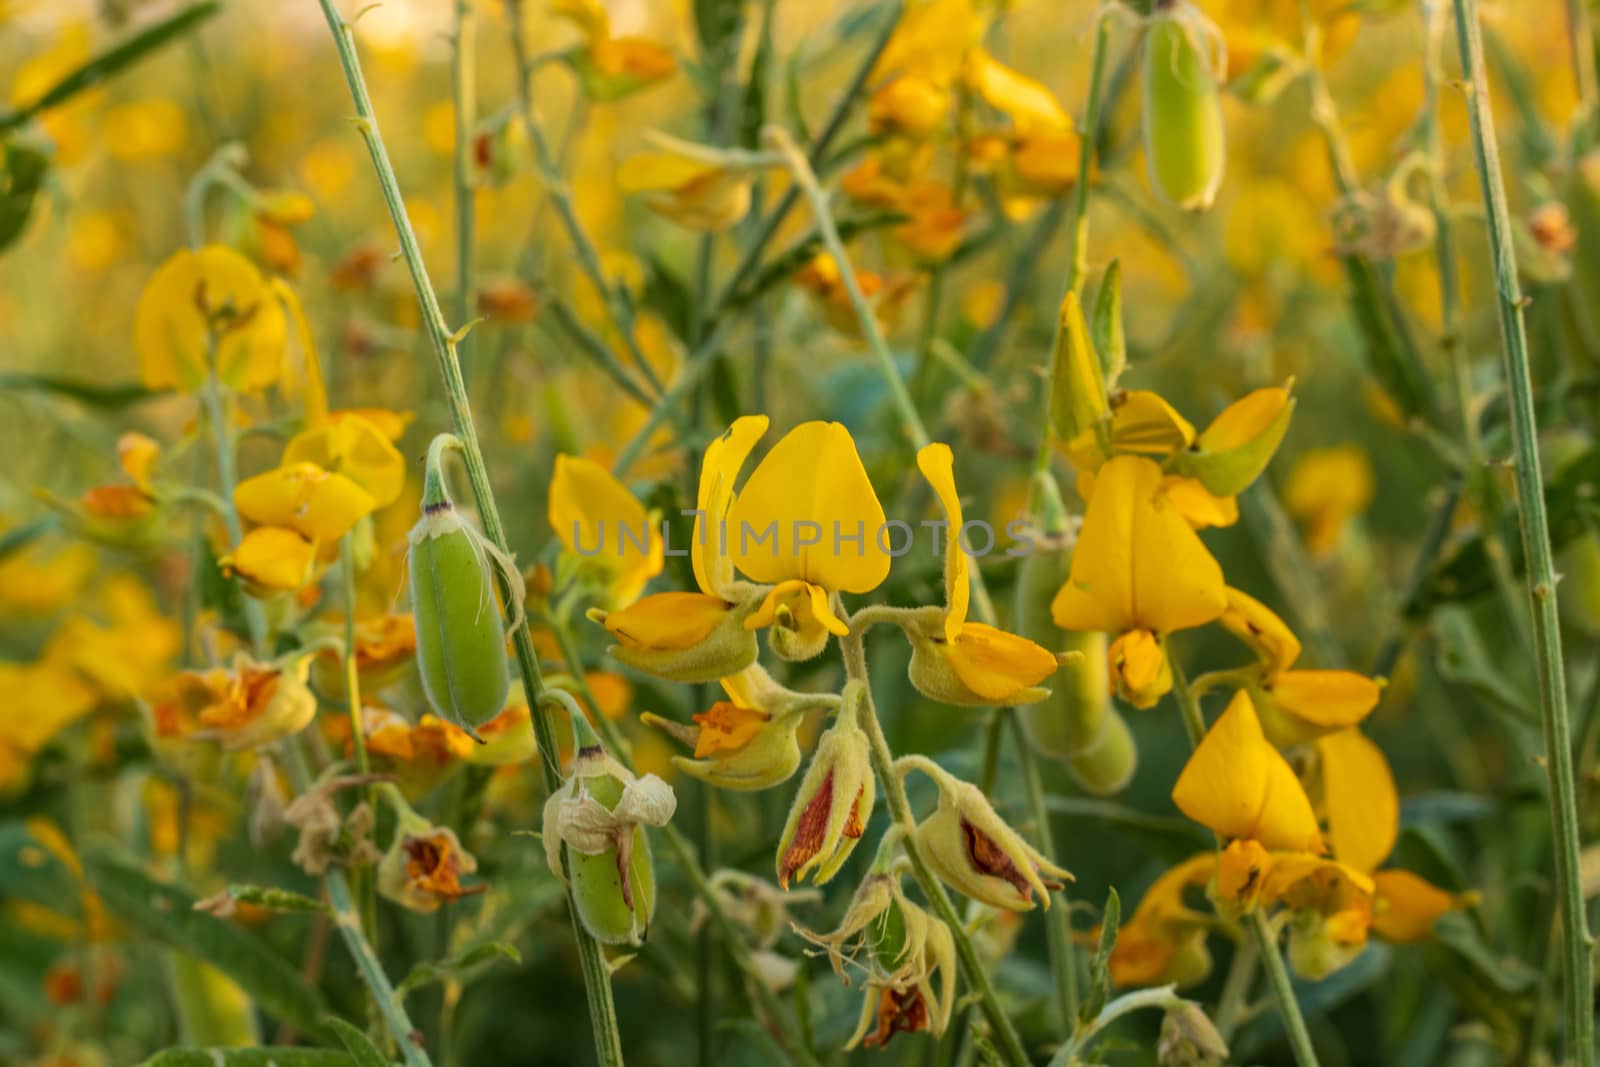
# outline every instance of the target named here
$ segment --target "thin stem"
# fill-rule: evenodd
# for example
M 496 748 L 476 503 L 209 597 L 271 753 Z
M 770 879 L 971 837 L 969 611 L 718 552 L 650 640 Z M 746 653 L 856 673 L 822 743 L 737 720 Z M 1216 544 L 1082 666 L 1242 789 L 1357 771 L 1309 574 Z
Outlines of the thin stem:
M 869 347 L 880 369 L 904 428 L 914 447 L 920 449 L 930 443 L 930 438 L 909 391 L 901 377 L 875 314 L 862 289 L 830 211 L 827 194 L 823 190 L 811 166 L 786 130 L 776 126 L 767 126 L 762 137 L 783 159 L 801 193 L 810 202 L 820 236 L 838 266 L 841 281 L 850 299 Z
M 1087 240 L 1090 179 L 1099 135 L 1103 77 L 1108 53 L 1111 19 L 1115 8 L 1107 7 L 1098 19 L 1091 65 L 1089 92 L 1080 140 L 1079 169 L 1075 186 L 1071 235 L 1072 258 L 1069 262 L 1066 289 L 1070 292 L 1081 294 L 1087 271 Z
M 237 482 L 234 443 L 222 384 L 213 369 L 201 391 L 202 401 L 212 431 L 218 472 L 219 492 L 223 505 L 222 515 L 232 548 L 242 541 L 242 525 L 232 499 Z M 244 597 L 244 608 L 249 637 L 257 655 L 264 654 L 266 647 L 266 624 L 259 602 L 250 597 Z
M 1077 1020 L 1079 999 L 1077 967 L 1070 926 L 1070 907 L 1063 891 L 1054 906 L 1045 913 L 1048 958 L 1057 997 L 1061 1031 L 1070 1034 Z M 1047 856 L 1055 856 L 1054 836 L 1036 756 L 1017 715 L 1007 715 L 1013 729 L 1030 821 L 1034 824 L 1037 847 Z
M 1263 910 L 1258 908 L 1251 911 L 1248 919 L 1256 950 L 1273 991 L 1295 1060 L 1302 1067 L 1318 1067 L 1318 1061 L 1303 1017 L 1299 1009 L 1286 967 L 1278 946 L 1276 937 Z
M 453 177 L 456 230 L 456 286 L 454 308 L 457 321 L 463 324 L 470 319 L 473 307 L 473 258 L 475 215 L 475 199 L 473 141 L 476 122 L 475 61 L 475 33 L 476 25 L 475 0 L 455 0 L 452 62 L 452 97 L 455 126 Z
M 1600 79 L 1597 80 L 1594 35 L 1588 9 L 1588 0 L 1566 0 L 1566 9 L 1571 57 L 1578 100 L 1578 106 L 1575 118 L 1574 148 L 1579 154 L 1592 143 L 1597 103 L 1600 103 Z
M 332 0 L 320 0 L 357 112 L 357 127 L 365 139 L 413 284 L 443 382 L 449 409 L 486 536 L 508 555 L 510 550 L 479 443 L 456 349 L 459 338 L 449 330 L 422 257 L 376 117 L 355 50 L 352 25 L 340 17 Z M 598 1059 L 603 1066 L 620 1065 L 623 1059 L 609 976 L 601 949 L 570 908 L 573 933 L 578 945 Z M 545 789 L 553 792 L 562 783 L 552 714 L 542 700 L 543 682 L 527 619 L 513 630 L 513 641 L 540 756 Z
M 1257 942 L 1253 939 L 1238 941 L 1225 981 L 1215 1017 L 1218 1031 L 1224 1041 L 1231 1044 L 1232 1036 L 1243 1019 L 1259 960 Z
M 1010 1020 L 947 892 L 923 860 L 913 840 L 916 823 L 902 780 L 893 770 L 894 759 L 882 729 L 868 683 L 863 634 L 853 627 L 849 635 L 839 638 L 848 677 L 862 682 L 866 695 L 861 724 L 868 737 L 872 766 L 886 797 L 893 820 L 902 831 L 901 846 L 923 893 L 954 937 L 962 972 L 975 992 L 1001 1052 L 1013 1067 L 1024 1067 L 1030 1062 L 1014 1025 Z M 843 610 L 836 597 L 835 611 Z
M 340 542 L 340 564 L 342 595 L 345 611 L 343 648 L 341 652 L 344 667 L 347 711 L 350 723 L 352 745 L 359 775 L 366 776 L 371 772 L 364 731 L 363 711 L 357 654 L 356 624 L 357 604 L 354 555 L 351 535 L 347 534 Z M 356 884 L 364 933 L 371 944 L 377 945 L 377 915 L 375 879 L 364 874 Z M 377 806 L 374 788 L 369 785 L 366 790 L 366 801 L 375 814 Z
M 1566 966 L 1569 1054 L 1578 1067 L 1590 1067 L 1595 1061 L 1592 997 L 1592 952 L 1579 865 L 1580 846 L 1571 737 L 1555 590 L 1556 582 L 1540 464 L 1537 427 L 1519 279 L 1489 95 L 1475 0 L 1454 0 L 1461 64 L 1469 80 L 1469 112 L 1494 270 L 1512 433 L 1519 522 L 1531 609 L 1546 760 L 1551 776 L 1550 802 Z

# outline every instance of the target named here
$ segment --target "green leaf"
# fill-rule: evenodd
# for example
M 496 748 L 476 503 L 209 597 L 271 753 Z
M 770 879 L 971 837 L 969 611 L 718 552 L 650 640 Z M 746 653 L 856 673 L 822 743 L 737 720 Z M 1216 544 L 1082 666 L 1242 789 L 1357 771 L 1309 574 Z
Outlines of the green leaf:
M 1467 610 L 1459 605 L 1446 605 L 1435 612 L 1431 627 L 1438 649 L 1435 659 L 1438 671 L 1446 681 L 1470 688 L 1485 700 L 1486 706 L 1526 726 L 1537 729 L 1541 724 L 1535 709 L 1537 702 L 1529 679 L 1516 677 L 1502 671 L 1482 639 Z
M 652 255 L 647 264 L 648 270 L 641 298 L 644 306 L 658 315 L 679 339 L 688 342 L 691 336 L 694 300 L 690 286 L 659 258 Z
M 78 381 L 60 376 L 22 373 L 0 373 L 0 390 L 19 392 L 44 392 L 75 400 L 89 407 L 106 410 L 117 410 L 141 403 L 165 394 L 161 391 L 151 390 L 138 383 L 102 384 Z M 0 217 L 4 214 L 4 203 L 0 200 Z
M 1079 1011 L 1080 1022 L 1085 1025 L 1096 1019 L 1107 1002 L 1112 984 L 1109 963 L 1116 941 L 1120 919 L 1120 899 L 1115 887 L 1108 890 L 1097 947 L 1090 964 L 1090 986 Z
M 1113 390 L 1126 365 L 1126 342 L 1123 317 L 1120 261 L 1114 258 L 1107 267 L 1098 291 L 1092 313 L 1091 334 L 1094 349 L 1100 358 L 1107 388 Z
M 1472 979 L 1508 996 L 1524 996 L 1533 992 L 1539 980 L 1539 973 L 1518 957 L 1495 954 L 1469 917 L 1459 912 L 1451 912 L 1439 917 L 1433 928 L 1434 937 L 1461 970 Z
M 507 959 L 517 964 L 521 963 L 521 953 L 512 945 L 505 942 L 495 941 L 475 946 L 446 961 L 439 963 L 421 963 L 416 965 L 396 989 L 396 998 L 401 997 L 425 984 L 450 978 L 497 959 Z
M 209 539 L 200 538 L 196 546 L 194 565 L 199 584 L 201 604 L 205 610 L 216 612 L 224 628 L 237 635 L 247 635 L 249 631 L 243 590 L 237 581 L 224 574 Z
M 204 0 L 181 10 L 168 18 L 152 25 L 65 75 L 35 101 L 23 108 L 0 117 L 0 132 L 4 132 L 24 123 L 38 113 L 61 104 L 80 92 L 98 85 L 165 44 L 180 37 L 220 10 L 218 0 Z
M 740 99 L 738 125 L 738 144 L 753 150 L 760 146 L 760 132 L 766 121 L 768 88 L 775 59 L 772 38 L 772 24 L 774 0 L 767 0 L 763 5 L 762 20 L 755 54 L 752 58 L 749 75 L 744 84 Z
M 724 67 L 742 26 L 743 16 L 743 0 L 693 0 L 693 17 L 701 54 L 708 70 L 719 71 Z
M 321 1036 L 328 1032 L 322 1021 L 327 1009 L 319 992 L 305 982 L 298 970 L 271 949 L 264 941 L 234 924 L 195 910 L 196 898 L 183 888 L 156 880 L 131 863 L 106 851 L 92 851 L 83 856 L 87 875 L 111 914 L 123 923 L 145 935 L 213 965 L 238 983 L 264 1010 L 305 1033 Z
M 365 1033 L 345 1020 L 336 1016 L 328 1016 L 325 1023 L 336 1035 L 358 1067 L 389 1067 L 389 1061 Z
M 248 904 L 271 911 L 330 914 L 331 910 L 325 902 L 291 891 L 280 888 L 247 884 L 231 884 L 225 892 L 235 902 Z
M 294 1047 L 259 1047 L 255 1048 L 180 1048 L 166 1050 L 142 1062 L 136 1067 L 363 1067 L 347 1053 L 332 1050 Z
M 0 166 L 0 252 L 12 244 L 24 230 L 38 192 L 48 171 L 48 159 L 43 153 L 32 147 L 16 141 L 8 141 L 4 146 L 3 166 Z

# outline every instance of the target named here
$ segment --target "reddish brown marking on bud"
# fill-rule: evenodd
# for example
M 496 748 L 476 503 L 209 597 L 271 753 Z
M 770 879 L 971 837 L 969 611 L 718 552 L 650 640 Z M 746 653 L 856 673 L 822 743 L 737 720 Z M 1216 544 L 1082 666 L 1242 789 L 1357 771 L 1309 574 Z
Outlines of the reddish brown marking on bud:
M 823 780 L 817 792 L 807 804 L 798 823 L 793 841 L 784 854 L 780 872 L 779 885 L 787 890 L 790 877 L 803 865 L 818 853 L 822 845 L 831 814 L 834 772 L 830 770 Z M 862 830 L 858 820 L 854 820 L 855 836 L 860 836 Z M 846 834 L 851 830 L 847 824 Z
M 961 824 L 968 857 L 974 868 L 981 874 L 999 878 L 1011 884 L 1024 901 L 1031 899 L 1033 887 L 1012 860 L 989 836 L 963 818 Z M 1063 888 L 1059 884 L 1046 881 L 1046 887 L 1053 889 Z
M 864 832 L 864 828 L 860 815 L 860 807 L 865 788 L 863 785 L 858 791 L 850 813 L 842 832 L 844 836 L 852 838 L 860 838 Z
M 488 133 L 479 133 L 474 140 L 473 149 L 475 164 L 481 168 L 487 168 L 492 162 L 492 141 Z
M 927 1006 L 920 991 L 914 988 L 901 992 L 885 987 L 881 992 L 877 1015 L 876 1027 L 863 1041 L 863 1047 L 882 1047 L 896 1034 L 902 1032 L 911 1033 L 927 1029 L 928 1021 Z

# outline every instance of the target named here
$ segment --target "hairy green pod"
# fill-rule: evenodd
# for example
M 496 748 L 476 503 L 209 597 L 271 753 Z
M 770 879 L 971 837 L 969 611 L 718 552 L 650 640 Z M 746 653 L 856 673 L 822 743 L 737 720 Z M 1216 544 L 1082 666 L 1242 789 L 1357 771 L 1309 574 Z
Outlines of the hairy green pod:
M 422 517 L 410 533 L 408 567 L 416 640 L 416 663 L 428 701 L 436 712 L 468 730 L 500 712 L 506 702 L 510 681 L 506 639 L 496 595 L 493 572 L 499 559 L 483 537 L 453 506 L 440 469 L 441 440 L 455 440 L 443 434 L 430 449 Z
M 1224 173 L 1226 157 L 1220 78 L 1204 49 L 1217 32 L 1199 11 L 1183 0 L 1159 4 L 1146 35 L 1143 63 L 1143 129 L 1147 167 L 1151 184 L 1159 194 L 1183 211 L 1205 211 L 1211 207 Z
M 632 843 L 627 860 L 627 880 L 625 888 L 619 850 L 614 846 L 598 854 L 587 854 L 568 848 L 567 863 L 572 886 L 572 896 L 579 919 L 593 937 L 605 944 L 639 945 L 644 941 L 654 912 L 655 888 L 651 851 L 645 829 L 641 824 L 632 828 Z M 588 793 L 610 809 L 621 800 L 624 784 L 613 775 L 584 778 L 583 784 Z
M 1109 795 L 1120 791 L 1130 780 L 1137 766 L 1137 748 L 1125 721 L 1111 703 L 1107 661 L 1107 640 L 1105 634 L 1069 632 L 1054 626 L 1049 605 L 1070 571 L 1070 551 L 1038 542 L 1019 568 L 1013 630 L 1053 651 L 1077 652 L 1081 654 L 1061 667 L 1052 681 L 1050 696 L 1044 701 L 1016 709 L 1025 734 L 1036 749 L 1064 763 L 1077 785 L 1093 795 Z

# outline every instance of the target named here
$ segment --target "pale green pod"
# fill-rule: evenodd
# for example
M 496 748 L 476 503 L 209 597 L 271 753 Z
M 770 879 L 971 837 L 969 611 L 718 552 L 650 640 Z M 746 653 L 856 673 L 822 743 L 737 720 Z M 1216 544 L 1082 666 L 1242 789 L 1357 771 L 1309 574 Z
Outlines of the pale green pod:
M 625 884 L 617 846 L 596 854 L 587 854 L 568 848 L 567 864 L 572 886 L 572 897 L 580 920 L 592 936 L 603 943 L 637 945 L 644 941 L 654 912 L 655 886 L 650 847 L 644 826 L 638 824 L 632 828 L 632 845 L 627 858 L 627 879 Z M 613 775 L 584 778 L 583 785 L 592 797 L 608 807 L 614 807 L 621 798 L 625 785 Z
M 506 640 L 494 584 L 495 555 L 480 533 L 457 511 L 448 495 L 438 463 L 440 447 L 430 448 L 422 517 L 411 532 L 408 566 L 416 642 L 416 663 L 428 701 L 436 712 L 467 730 L 501 712 L 506 701 L 510 682 Z
M 1063 631 L 1054 625 L 1049 605 L 1070 571 L 1070 551 L 1039 542 L 1019 567 L 1014 631 L 1053 651 L 1079 653 L 1056 672 L 1048 699 L 1015 710 L 1027 737 L 1035 749 L 1064 763 L 1079 786 L 1093 795 L 1110 795 L 1124 788 L 1137 767 L 1137 747 L 1125 722 L 1110 700 L 1106 634 Z
M 1207 52 L 1216 31 L 1198 10 L 1184 0 L 1157 4 L 1158 10 L 1149 23 L 1143 60 L 1143 132 L 1147 167 L 1151 185 L 1165 199 L 1184 211 L 1205 211 L 1211 207 L 1225 170 L 1226 152 L 1220 76 Z

